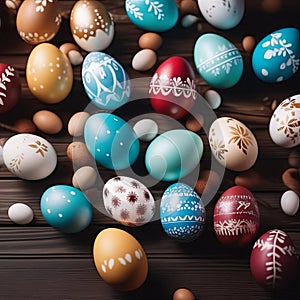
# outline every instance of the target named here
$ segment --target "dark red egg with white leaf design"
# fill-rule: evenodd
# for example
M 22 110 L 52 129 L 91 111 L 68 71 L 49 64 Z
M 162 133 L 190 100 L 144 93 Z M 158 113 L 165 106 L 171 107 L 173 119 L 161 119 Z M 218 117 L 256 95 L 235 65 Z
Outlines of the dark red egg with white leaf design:
M 242 186 L 233 186 L 225 191 L 221 196 L 215 205 L 213 219 L 215 233 L 218 239 L 221 243 L 229 246 L 240 247 L 248 245 L 255 239 L 259 229 L 260 217 L 258 205 L 253 195 L 249 190 Z
M 250 258 L 250 265 L 252 276 L 260 285 L 277 291 L 286 289 L 293 284 L 297 273 L 298 265 L 298 256 L 297 258 L 295 247 L 291 239 L 286 232 L 277 229 L 273 229 L 263 234 L 255 243 L 252 250 Z
M 9 65 L 4 63 L 0 63 L 0 114 L 8 112 L 16 106 L 20 100 L 21 96 L 21 84 L 20 79 L 18 73 L 13 67 Z
M 179 119 L 186 115 L 192 108 L 194 106 L 197 95 L 195 81 L 195 74 L 191 66 L 187 60 L 179 56 L 172 56 L 160 64 L 150 82 L 150 90 L 149 90 L 151 105 L 156 112 L 167 115 L 175 119 Z

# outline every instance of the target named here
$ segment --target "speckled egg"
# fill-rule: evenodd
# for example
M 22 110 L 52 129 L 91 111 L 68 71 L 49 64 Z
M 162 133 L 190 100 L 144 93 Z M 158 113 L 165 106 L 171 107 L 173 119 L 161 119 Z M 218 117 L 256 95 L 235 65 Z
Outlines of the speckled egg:
M 91 52 L 84 58 L 82 69 L 82 81 L 86 92 L 93 104 L 100 108 L 111 110 L 116 109 L 126 103 L 130 95 L 130 84 L 129 77 L 120 63 L 108 54 L 101 52 Z
M 255 48 L 252 57 L 252 64 L 254 72 L 261 81 L 272 83 L 281 82 L 290 78 L 298 71 L 300 55 L 300 41 L 299 30 L 295 28 L 284 28 L 273 32 L 262 39 Z
M 205 208 L 201 199 L 195 191 L 189 185 L 182 183 L 174 183 L 166 189 L 162 196 L 160 207 L 160 216 L 163 229 L 170 237 L 180 240 L 189 241 L 195 240 L 203 232 L 206 216 Z

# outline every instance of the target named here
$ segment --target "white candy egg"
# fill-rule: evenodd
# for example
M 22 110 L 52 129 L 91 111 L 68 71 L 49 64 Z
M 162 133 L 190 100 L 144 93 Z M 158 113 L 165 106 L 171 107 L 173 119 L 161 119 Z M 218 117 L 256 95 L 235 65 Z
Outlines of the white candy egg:
M 290 190 L 284 192 L 281 197 L 280 203 L 282 211 L 286 214 L 292 216 L 296 214 L 299 208 L 299 197 L 294 191 Z
M 8 216 L 12 222 L 21 225 L 29 224 L 33 219 L 34 215 L 32 209 L 27 205 L 23 203 L 16 203 L 12 205 L 11 205 L 8 210 Z

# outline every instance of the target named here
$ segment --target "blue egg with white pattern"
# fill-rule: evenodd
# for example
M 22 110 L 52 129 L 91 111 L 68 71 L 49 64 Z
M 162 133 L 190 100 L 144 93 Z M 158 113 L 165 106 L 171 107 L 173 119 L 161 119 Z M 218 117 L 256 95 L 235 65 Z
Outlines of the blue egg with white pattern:
M 84 137 L 87 148 L 97 162 L 108 169 L 117 170 L 125 169 L 131 166 L 136 160 L 139 154 L 140 148 L 140 143 L 138 138 L 131 126 L 124 120 L 120 117 L 113 114 L 105 113 L 98 113 L 89 117 L 85 124 L 84 131 Z
M 119 108 L 128 101 L 131 87 L 129 77 L 128 75 L 120 63 L 114 57 L 102 52 L 91 52 L 84 59 L 82 67 L 82 80 L 85 91 L 92 103 L 101 109 L 112 110 Z
M 175 26 L 177 22 L 179 15 L 178 8 L 174 0 L 125 0 L 125 6 L 126 12 L 129 18 L 134 24 L 140 28 L 145 30 L 159 32 L 163 32 L 169 30 Z
M 206 213 L 204 205 L 199 195 L 195 192 L 193 188 L 186 184 L 177 182 L 171 185 L 166 189 L 162 196 L 160 207 L 160 215 L 162 226 L 167 235 L 175 239 L 183 241 L 192 241 L 199 237 L 202 233 L 204 231 L 206 218 Z
M 56 185 L 47 189 L 43 194 L 40 201 L 40 206 L 42 214 L 45 219 L 49 225 L 62 232 L 67 233 L 75 233 L 79 232 L 83 230 L 89 226 L 92 220 L 92 207 L 90 203 L 83 193 L 78 189 L 71 186 L 65 185 Z
M 299 30 L 295 28 L 285 28 L 273 32 L 265 37 L 258 43 L 253 52 L 252 59 L 252 64 L 254 72 L 259 79 L 265 82 L 272 83 L 282 82 L 290 78 L 298 71 L 299 67 L 300 50 L 299 47 L 300 40 L 299 39 Z

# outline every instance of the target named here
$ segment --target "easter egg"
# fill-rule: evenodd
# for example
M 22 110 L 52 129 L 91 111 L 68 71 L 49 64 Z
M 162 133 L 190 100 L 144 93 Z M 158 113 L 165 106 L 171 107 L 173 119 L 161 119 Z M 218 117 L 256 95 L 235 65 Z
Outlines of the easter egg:
M 271 138 L 274 143 L 282 147 L 287 148 L 291 148 L 299 145 L 300 141 L 300 95 L 294 95 L 282 101 L 274 111 L 269 123 L 269 133 Z
M 113 288 L 123 291 L 133 291 L 140 287 L 146 280 L 148 273 L 148 263 L 146 254 L 141 244 L 130 234 L 123 230 L 115 228 L 108 228 L 101 231 L 97 236 L 94 242 L 93 253 L 94 262 L 97 270 L 102 279 Z
M 42 214 L 45 219 L 49 225 L 62 232 L 67 233 L 76 233 L 81 231 L 85 229 L 91 223 L 92 217 L 92 207 L 90 203 L 82 192 L 76 188 L 66 185 L 56 185 L 47 189 L 42 195 L 40 202 L 40 206 Z
M 241 122 L 235 119 L 227 117 L 222 117 L 215 120 L 212 124 L 209 131 L 209 144 L 213 155 L 218 162 L 226 168 L 233 171 L 245 171 L 251 168 L 257 160 L 258 152 L 258 145 L 255 137 L 251 131 Z
M 155 210 L 155 202 L 153 196 L 146 186 L 137 180 L 126 176 L 118 176 L 112 178 L 106 182 L 103 188 L 103 201 L 106 210 L 112 218 L 124 225 L 129 226 L 140 226 L 149 222 L 153 217 Z
M 140 28 L 148 31 L 161 32 L 169 30 L 174 27 L 177 22 L 179 14 L 177 6 L 174 0 L 163 0 L 165 1 L 157 0 L 125 0 L 125 6 L 126 12 L 129 18 L 134 24 Z
M 42 137 L 31 134 L 23 133 L 14 135 L 7 140 L 3 148 L 3 159 L 5 164 L 9 171 L 20 178 L 28 180 L 37 180 L 44 179 L 52 173 L 56 167 L 57 161 L 57 157 L 56 152 L 52 145 Z
M 286 190 L 281 196 L 280 202 L 280 206 L 283 212 L 287 215 L 292 216 L 296 214 L 298 212 L 299 208 L 300 200 L 298 195 L 295 191 L 291 190 Z
M 85 91 L 92 102 L 94 104 L 98 107 L 104 109 L 116 109 L 126 103 L 130 95 L 130 84 L 129 77 L 124 69 L 118 61 L 106 53 L 98 52 L 91 52 L 84 58 L 82 69 L 82 79 Z
M 139 154 L 140 146 L 139 140 L 130 125 L 121 118 L 113 114 L 103 113 L 99 113 L 91 116 L 86 122 L 84 130 L 84 136 L 85 142 L 89 151 L 96 161 L 106 168 L 118 170 L 127 168 L 135 162 Z
M 160 207 L 160 216 L 163 229 L 170 237 L 180 240 L 189 241 L 195 240 L 203 231 L 206 218 L 206 214 L 204 205 L 201 199 L 195 191 L 189 185 L 182 183 L 174 183 L 165 190 L 162 196 Z
M 200 36 L 197 40 L 194 47 L 194 60 L 196 68 L 201 77 L 210 85 L 213 87 L 223 89 L 233 87 L 241 78 L 243 71 L 243 61 L 242 56 L 234 44 L 225 38 L 217 34 L 212 33 L 208 33 Z
M 250 267 L 252 275 L 256 282 L 264 287 L 274 290 L 280 291 L 288 288 L 293 282 L 295 280 L 298 268 L 298 259 L 295 247 L 290 237 L 284 231 L 277 229 L 272 229 L 262 235 L 255 243 L 252 250 L 250 258 Z
M 191 173 L 199 164 L 203 154 L 203 143 L 199 135 L 187 130 L 181 129 L 177 129 L 173 130 L 167 131 L 157 137 L 151 142 L 146 151 L 145 162 L 146 167 L 150 175 L 159 180 L 170 181 L 177 180 Z
M 15 223 L 21 225 L 25 225 L 31 223 L 34 217 L 34 215 L 33 211 L 30 206 L 29 206 L 24 203 L 13 203 L 8 209 L 7 213 L 10 220 Z
M 273 32 L 262 39 L 255 48 L 252 57 L 252 65 L 254 72 L 259 79 L 265 82 L 273 83 L 285 81 L 293 76 L 297 71 L 299 67 L 300 49 L 299 42 L 300 44 L 299 30 L 295 28 L 284 28 Z
M 179 56 L 172 56 L 160 64 L 150 82 L 150 89 L 149 91 L 151 104 L 155 111 L 159 113 L 165 114 L 176 119 L 178 119 L 186 115 L 192 108 L 194 106 L 197 95 L 194 72 L 191 66 L 187 60 Z
M 32 94 L 41 101 L 50 104 L 58 103 L 65 99 L 69 94 L 72 88 L 73 82 L 73 72 L 72 67 L 67 57 L 55 46 L 49 43 L 43 43 L 34 47 L 28 58 L 26 68 L 26 77 L 29 89 Z
M 94 51 L 100 51 L 106 49 L 111 43 L 113 39 L 114 35 L 114 24 L 112 20 L 110 15 L 103 4 L 99 1 L 81 0 L 75 3 L 71 11 L 70 20 L 70 28 L 74 39 L 79 46 L 83 49 L 89 52 Z
M 233 186 L 225 191 L 218 200 L 215 206 L 213 218 L 214 227 L 214 231 L 219 241 L 225 245 L 241 247 L 248 245 L 254 240 L 259 230 L 260 216 L 257 203 L 254 197 L 250 191 L 242 186 Z

